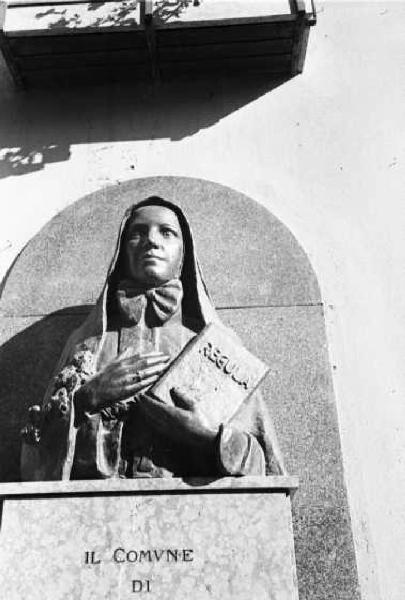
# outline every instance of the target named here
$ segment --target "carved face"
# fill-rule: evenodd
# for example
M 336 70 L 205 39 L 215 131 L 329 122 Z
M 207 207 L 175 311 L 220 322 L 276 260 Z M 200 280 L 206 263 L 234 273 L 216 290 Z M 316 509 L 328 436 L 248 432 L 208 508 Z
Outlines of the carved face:
M 151 287 L 160 285 L 180 275 L 183 258 L 183 238 L 180 224 L 176 215 L 173 211 L 166 207 L 150 205 L 138 208 L 129 224 L 124 244 L 127 268 L 127 275 L 141 285 Z

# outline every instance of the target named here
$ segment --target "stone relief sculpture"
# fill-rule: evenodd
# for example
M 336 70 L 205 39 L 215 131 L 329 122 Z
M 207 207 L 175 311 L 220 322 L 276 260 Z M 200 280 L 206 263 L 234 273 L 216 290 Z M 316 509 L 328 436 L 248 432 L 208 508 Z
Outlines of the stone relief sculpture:
M 179 207 L 155 195 L 129 208 L 122 221 L 115 250 L 101 295 L 83 325 L 72 334 L 59 361 L 55 376 L 50 383 L 42 406 L 30 408 L 30 421 L 23 431 L 21 466 L 22 480 L 39 480 L 156 477 L 229 476 L 283 474 L 284 469 L 271 421 L 259 390 L 250 395 L 229 422 L 213 427 L 200 410 L 192 394 L 192 380 L 180 388 L 171 390 L 172 405 L 160 402 L 148 392 L 188 343 L 211 322 L 223 327 L 208 294 L 197 258 L 189 222 Z
M 270 408 L 288 470 L 301 480 L 292 508 L 300 596 L 320 599 L 336 597 L 358 598 L 358 578 L 343 471 L 339 433 L 321 294 L 310 260 L 291 231 L 270 210 L 235 190 L 202 179 L 163 176 L 130 180 L 85 196 L 56 215 L 29 243 L 11 269 L 1 294 L 2 328 L 0 332 L 1 480 L 8 485 L 20 479 L 19 451 L 21 443 L 18 433 L 26 422 L 27 408 L 44 400 L 40 407 L 31 410 L 31 422 L 25 429 L 22 451 L 22 480 L 125 476 L 180 475 L 210 473 L 213 480 L 228 471 L 230 455 L 241 473 L 253 473 L 252 464 L 257 464 L 269 474 L 283 470 L 266 408 Z M 92 409 L 84 405 L 94 397 L 86 389 L 107 364 L 113 362 L 130 344 L 127 359 L 140 352 L 170 354 L 170 369 L 178 351 L 194 341 L 207 322 L 219 323 L 218 315 L 248 343 L 248 347 L 271 367 L 271 372 L 234 418 L 205 446 L 192 446 L 183 434 L 180 445 L 172 440 L 173 425 L 163 435 L 147 416 L 141 393 L 151 393 L 147 386 L 135 396 Z M 210 292 L 220 310 L 215 311 L 204 288 L 187 222 L 175 206 L 162 203 L 176 215 L 182 232 L 184 260 L 179 278 L 183 291 L 180 314 L 174 313 L 162 324 L 149 323 L 152 289 L 142 289 L 143 315 L 135 326 L 125 323 L 116 298 L 122 281 L 132 279 L 125 270 L 125 237 L 132 215 L 126 214 L 117 245 L 115 231 L 127 206 L 157 193 L 181 206 L 190 215 Z M 27 566 L 29 544 L 38 546 L 38 536 L 32 536 L 32 528 L 41 529 L 34 502 L 31 519 L 20 519 L 28 537 L 18 538 L 13 520 L 5 548 L 5 583 L 16 560 L 10 550 L 18 540 L 22 563 L 18 579 L 28 572 L 27 591 L 32 588 L 32 573 Z M 45 567 L 59 565 L 45 552 L 39 568 L 43 580 L 55 581 Z M 243 462 L 243 448 L 259 447 L 260 463 Z M 118 502 L 132 504 L 132 495 L 114 495 L 110 513 L 115 523 Z M 54 488 L 73 491 L 83 485 L 78 481 Z M 246 440 L 241 450 L 224 436 L 225 432 L 234 432 L 229 440 Z M 174 489 L 180 482 L 162 482 L 148 485 Z M 247 506 L 237 526 L 243 532 L 248 514 Z M 39 493 L 44 486 L 32 484 L 20 489 Z M 137 482 L 123 481 L 122 489 L 137 489 Z M 71 536 L 68 518 L 60 522 L 70 540 Z M 106 534 L 105 520 L 99 523 L 100 539 Z M 188 414 L 186 399 L 175 402 Z M 77 511 L 84 512 L 86 504 L 79 498 Z M 276 206 L 270 193 L 265 205 Z M 187 495 L 189 503 L 199 496 L 194 492 Z M 269 547 L 256 541 L 253 550 Z M 217 498 L 207 487 L 206 498 Z M 175 524 L 187 527 L 188 521 L 177 520 Z M 65 346 L 70 333 L 81 325 Z M 132 531 L 123 519 L 123 530 Z M 109 352 L 103 365 L 103 349 Z M 186 384 L 183 394 L 192 395 Z M 146 204 L 163 205 L 156 200 Z M 98 515 L 90 514 L 92 524 Z M 32 557 L 39 557 L 35 546 Z

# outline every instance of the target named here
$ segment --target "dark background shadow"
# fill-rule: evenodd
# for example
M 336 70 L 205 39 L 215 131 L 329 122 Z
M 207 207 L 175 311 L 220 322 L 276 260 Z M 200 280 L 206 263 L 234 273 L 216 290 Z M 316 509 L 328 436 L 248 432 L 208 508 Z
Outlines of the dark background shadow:
M 70 334 L 82 323 L 91 307 L 87 306 L 75 306 L 54 312 L 24 329 L 15 335 L 0 347 L 0 420 L 2 424 L 1 433 L 2 440 L 0 446 L 0 481 L 19 481 L 20 430 L 26 422 L 28 406 L 40 403 L 64 346 Z M 30 321 L 26 318 L 25 324 Z

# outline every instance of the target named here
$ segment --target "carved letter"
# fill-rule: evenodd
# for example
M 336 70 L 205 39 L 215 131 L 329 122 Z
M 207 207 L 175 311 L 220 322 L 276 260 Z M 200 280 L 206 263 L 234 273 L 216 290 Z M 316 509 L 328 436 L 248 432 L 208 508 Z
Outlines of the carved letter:
M 235 370 L 236 364 L 230 360 L 229 360 L 225 366 L 224 367 L 224 372 L 229 375 Z
M 217 365 L 221 370 L 225 370 L 225 367 L 229 361 L 229 358 L 225 355 L 221 355 L 217 360 Z
M 193 560 L 193 555 L 192 557 L 193 551 L 192 549 L 183 549 L 183 561 L 186 562 L 192 562 Z
M 172 556 L 173 561 L 176 562 L 177 562 L 178 558 L 178 550 L 169 550 L 171 549 L 167 550 L 167 562 L 170 562 L 170 556 Z
M 143 559 L 147 560 L 150 562 L 152 561 L 151 552 L 150 550 L 141 550 L 139 554 L 139 562 L 142 562 Z
M 242 380 L 241 384 L 245 389 L 248 389 L 250 385 L 250 379 L 249 375 L 245 375 L 243 381 Z
M 240 366 L 236 365 L 236 367 L 232 374 L 232 378 L 235 382 L 240 383 L 241 381 L 241 377 L 240 372 L 241 374 L 241 370 Z
M 88 552 L 90 551 L 86 551 L 85 554 L 85 564 L 95 565 L 96 564 L 100 564 L 101 562 L 101 560 L 96 560 L 94 551 Z
M 132 592 L 135 593 L 146 592 L 150 592 L 150 580 L 144 580 L 146 581 L 138 580 L 132 580 Z
M 132 551 L 127 552 L 126 558 L 128 562 L 136 562 L 138 559 L 138 553 L 134 550 L 130 550 Z
M 212 361 L 217 363 L 217 362 L 221 355 L 219 348 L 214 348 L 213 351 L 211 359 Z
M 204 355 L 206 357 L 210 358 L 212 350 L 212 346 L 208 341 L 204 347 L 203 346 L 202 352 Z
M 118 548 L 114 551 L 113 558 L 114 562 L 120 563 L 125 562 L 125 559 L 123 558 L 119 558 L 119 553 L 124 553 L 125 555 L 125 550 L 122 548 Z

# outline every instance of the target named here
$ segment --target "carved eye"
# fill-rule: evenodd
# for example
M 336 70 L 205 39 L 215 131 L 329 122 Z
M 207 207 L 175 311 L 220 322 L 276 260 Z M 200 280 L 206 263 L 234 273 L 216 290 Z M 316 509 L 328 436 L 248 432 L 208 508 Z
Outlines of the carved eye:
M 162 236 L 166 238 L 177 237 L 178 234 L 172 229 L 168 227 L 163 227 L 161 230 Z
M 130 231 L 128 238 L 129 241 L 135 240 L 136 241 L 137 239 L 138 241 L 141 236 L 141 232 L 137 229 L 134 229 Z

